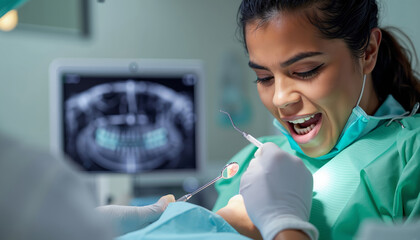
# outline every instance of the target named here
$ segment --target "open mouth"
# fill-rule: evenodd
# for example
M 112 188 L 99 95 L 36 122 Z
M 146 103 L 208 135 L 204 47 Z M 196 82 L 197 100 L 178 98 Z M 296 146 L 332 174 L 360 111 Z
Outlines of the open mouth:
M 314 137 L 315 137 L 319 130 L 321 126 L 322 119 L 322 115 L 321 113 L 317 113 L 303 118 L 297 119 L 290 121 L 286 121 L 288 122 L 290 131 L 292 136 L 295 140 L 296 142 L 301 143 L 305 143 L 309 141 Z

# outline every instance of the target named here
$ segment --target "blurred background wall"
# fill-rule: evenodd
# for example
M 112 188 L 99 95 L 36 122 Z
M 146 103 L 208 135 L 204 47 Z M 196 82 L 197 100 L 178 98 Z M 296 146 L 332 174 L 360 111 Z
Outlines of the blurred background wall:
M 107 0 L 102 3 L 93 0 L 89 0 L 89 34 L 83 37 L 59 31 L 18 26 L 14 31 L 0 33 L 1 52 L 0 57 L 1 80 L 0 99 L 0 130 L 11 134 L 28 142 L 47 147 L 49 143 L 49 132 L 48 103 L 49 99 L 48 78 L 48 66 L 54 58 L 161 58 L 202 59 L 205 65 L 206 79 L 205 87 L 206 93 L 206 107 L 208 155 L 209 161 L 226 161 L 247 143 L 229 126 L 220 125 L 220 99 L 223 93 L 223 78 L 231 65 L 236 66 L 237 74 L 241 79 L 243 90 L 242 94 L 252 112 L 247 121 L 240 126 L 258 136 L 265 134 L 269 131 L 267 113 L 259 102 L 253 81 L 255 77 L 247 67 L 247 59 L 241 45 L 235 36 L 236 26 L 236 12 L 240 0 L 178 0 L 174 1 L 158 0 Z M 33 5 L 37 0 L 27 2 Z M 64 4 L 66 0 L 58 0 Z M 229 142 L 228 147 L 224 142 Z M 59 15 L 55 18 L 60 19 Z
M 239 127 L 255 136 L 262 136 L 274 132 L 271 123 L 272 119 L 259 100 L 254 82 L 255 76 L 247 67 L 247 57 L 240 43 L 236 37 L 236 12 L 241 0 L 108 0 L 102 1 L 88 0 L 87 17 L 88 31 L 86 36 L 62 31 L 50 21 L 44 21 L 45 12 L 29 16 L 21 16 L 24 21 L 34 17 L 40 19 L 40 24 L 51 25 L 48 30 L 23 24 L 11 32 L 0 32 L 0 131 L 47 149 L 49 144 L 49 99 L 48 68 L 51 61 L 56 58 L 163 58 L 202 59 L 205 65 L 206 81 L 205 85 L 206 118 L 207 162 L 219 165 L 224 163 L 248 143 L 229 125 L 220 120 L 219 110 L 224 104 L 222 98 L 230 93 L 225 91 L 226 81 L 236 79 L 240 94 L 232 101 L 237 101 L 248 110 L 238 123 Z M 399 27 L 409 35 L 418 51 L 420 51 L 420 16 L 417 12 L 420 7 L 420 0 L 379 0 L 381 11 L 381 25 L 391 25 Z M 40 5 L 33 4 L 33 10 L 41 12 L 48 10 L 55 19 L 54 22 L 60 22 L 66 26 L 63 15 L 55 13 L 54 8 L 65 6 L 67 13 L 73 12 L 76 17 L 80 9 L 67 6 L 70 0 L 49 0 Z M 33 3 L 41 0 L 32 0 Z

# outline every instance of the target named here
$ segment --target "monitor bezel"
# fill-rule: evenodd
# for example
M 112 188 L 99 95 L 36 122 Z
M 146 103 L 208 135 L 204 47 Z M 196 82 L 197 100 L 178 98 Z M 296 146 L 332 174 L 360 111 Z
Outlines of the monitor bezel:
M 197 105 L 197 110 L 196 135 L 197 142 L 196 146 L 197 166 L 196 170 L 154 170 L 149 172 L 129 173 L 105 172 L 85 172 L 99 175 L 120 174 L 127 174 L 140 177 L 140 182 L 148 184 L 179 184 L 187 176 L 191 176 L 199 178 L 202 174 L 205 167 L 206 160 L 205 135 L 204 81 L 205 77 L 203 64 L 201 60 L 191 59 L 55 59 L 50 65 L 49 71 L 50 81 L 50 148 L 52 153 L 65 158 L 63 142 L 62 106 L 61 102 L 63 97 L 62 91 L 63 75 L 69 73 L 76 73 L 85 76 L 113 76 L 136 77 L 156 75 L 163 76 L 168 76 L 179 75 L 187 73 L 195 73 L 198 77 L 198 81 L 195 87 L 195 95 L 194 100 Z

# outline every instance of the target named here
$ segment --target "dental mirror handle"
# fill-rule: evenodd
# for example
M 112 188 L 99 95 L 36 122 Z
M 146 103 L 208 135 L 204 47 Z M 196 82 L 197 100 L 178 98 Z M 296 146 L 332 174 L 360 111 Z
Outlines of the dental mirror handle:
M 192 194 L 187 194 L 183 196 L 177 200 L 175 201 L 180 202 L 180 201 L 184 202 L 188 201 L 192 196 Z
M 194 191 L 194 192 L 187 194 L 183 196 L 177 200 L 175 201 L 179 202 L 181 201 L 185 202 L 189 200 L 192 196 L 204 189 L 211 185 L 215 182 L 221 178 L 223 177 L 221 176 L 219 176 L 217 177 L 208 183 Z

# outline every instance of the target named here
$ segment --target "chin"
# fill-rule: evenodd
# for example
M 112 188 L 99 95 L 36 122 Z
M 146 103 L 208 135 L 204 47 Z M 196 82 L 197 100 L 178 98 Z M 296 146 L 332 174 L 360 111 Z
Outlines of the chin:
M 302 146 L 300 146 L 300 147 L 305 154 L 310 157 L 313 158 L 319 157 L 324 155 L 330 152 L 331 151 L 333 147 L 324 148 L 320 147 L 316 147 L 306 148 Z

